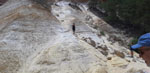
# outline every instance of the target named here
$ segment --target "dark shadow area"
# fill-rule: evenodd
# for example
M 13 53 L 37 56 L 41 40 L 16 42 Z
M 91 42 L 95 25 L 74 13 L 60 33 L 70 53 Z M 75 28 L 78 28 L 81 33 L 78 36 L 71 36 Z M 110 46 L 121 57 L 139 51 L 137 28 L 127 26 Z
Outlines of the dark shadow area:
M 133 25 L 127 22 L 124 22 L 120 20 L 114 21 L 110 22 L 112 21 L 106 21 L 104 18 L 108 16 L 107 14 L 103 12 L 99 9 L 95 7 L 89 7 L 89 9 L 92 13 L 101 18 L 104 20 L 113 27 L 124 31 L 126 32 L 123 34 L 127 34 L 131 36 L 139 36 L 143 33 L 147 33 L 143 31 L 140 27 L 136 27 L 132 26 Z M 142 32 L 141 33 L 141 31 L 142 31 Z
M 89 10 L 97 16 L 101 18 L 105 17 L 106 16 L 108 15 L 105 13 L 104 13 L 95 7 L 89 7 Z
M 74 9 L 81 11 L 82 11 L 77 5 L 76 3 L 70 3 L 69 6 L 70 6 Z
M 9 0 L 0 0 L 0 6 L 1 6 Z

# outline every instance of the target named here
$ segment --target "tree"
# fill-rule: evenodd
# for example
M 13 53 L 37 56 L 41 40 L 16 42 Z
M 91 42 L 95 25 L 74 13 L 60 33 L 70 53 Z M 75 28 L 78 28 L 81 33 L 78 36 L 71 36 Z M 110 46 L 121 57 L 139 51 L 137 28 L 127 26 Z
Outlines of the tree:
M 149 23 L 150 19 L 150 0 L 107 0 L 106 2 L 102 2 L 100 3 L 100 7 L 104 9 L 108 15 L 106 18 L 107 21 L 116 22 L 121 20 L 123 22 L 127 24 L 128 24 L 129 24 L 135 28 L 139 28 L 143 31 L 141 32 L 150 32 L 150 21 Z M 129 25 L 125 25 L 127 26 Z

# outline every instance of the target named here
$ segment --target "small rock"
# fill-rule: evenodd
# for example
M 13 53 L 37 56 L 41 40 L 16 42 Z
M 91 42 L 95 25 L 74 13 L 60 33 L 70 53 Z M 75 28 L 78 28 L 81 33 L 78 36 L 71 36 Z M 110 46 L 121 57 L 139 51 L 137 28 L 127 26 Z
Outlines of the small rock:
M 88 43 L 94 47 L 96 47 L 96 45 L 95 41 L 94 41 L 90 38 L 89 37 L 90 43 Z
M 106 56 L 108 55 L 108 52 L 104 51 L 101 51 L 102 54 Z
M 64 22 L 64 20 L 61 20 L 61 22 Z
M 59 17 L 58 13 L 56 16 Z
M 108 49 L 105 45 L 104 47 L 102 46 L 97 46 L 97 48 L 99 48 L 105 51 L 109 50 Z
M 113 57 L 108 57 L 107 60 L 111 60 L 112 58 Z
M 125 58 L 125 56 L 123 52 L 120 52 L 116 50 L 115 51 L 114 53 L 118 56 L 122 58 Z

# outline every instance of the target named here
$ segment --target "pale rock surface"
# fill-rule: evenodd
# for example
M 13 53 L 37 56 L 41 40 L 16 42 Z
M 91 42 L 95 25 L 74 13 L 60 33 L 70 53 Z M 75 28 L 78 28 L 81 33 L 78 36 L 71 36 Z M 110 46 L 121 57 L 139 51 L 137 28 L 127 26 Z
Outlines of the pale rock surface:
M 71 3 L 63 1 L 54 2 L 58 5 L 51 5 L 51 11 L 49 11 L 39 5 L 27 0 L 10 0 L 0 7 L 0 73 L 137 73 L 142 72 L 149 73 L 149 68 L 145 64 L 143 60 L 136 55 L 133 60 L 130 56 L 130 51 L 118 41 L 112 40 L 117 37 L 121 39 L 126 42 L 129 38 L 123 34 L 119 32 L 101 19 L 88 10 L 88 6 L 83 4 L 79 4 L 78 6 L 80 10 L 75 9 L 69 5 Z M 75 36 L 72 32 L 71 25 L 75 22 L 77 30 Z M 115 50 L 120 52 L 126 56 L 122 58 L 115 54 Z M 100 34 L 101 31 L 105 32 L 105 36 Z M 96 25 L 96 29 L 94 28 Z

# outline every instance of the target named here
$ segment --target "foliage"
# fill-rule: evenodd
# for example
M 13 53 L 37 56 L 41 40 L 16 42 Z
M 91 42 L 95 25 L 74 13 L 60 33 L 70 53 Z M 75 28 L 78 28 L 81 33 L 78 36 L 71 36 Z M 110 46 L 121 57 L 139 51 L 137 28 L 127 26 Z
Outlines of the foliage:
M 136 37 L 137 38 L 133 38 L 128 45 L 130 46 L 136 44 L 138 42 L 138 38 Z
M 99 32 L 101 33 L 101 35 L 105 36 L 105 35 L 104 31 Z
M 105 17 L 106 21 L 114 22 L 121 21 L 126 24 L 123 25 L 130 26 L 131 26 L 138 29 L 143 31 L 143 33 L 148 32 L 150 32 L 150 0 L 106 0 L 105 2 L 95 3 L 99 4 L 100 8 L 104 9 L 106 12 L 108 16 Z M 94 0 L 93 3 L 90 4 L 94 4 L 95 7 L 94 1 L 95 2 Z

